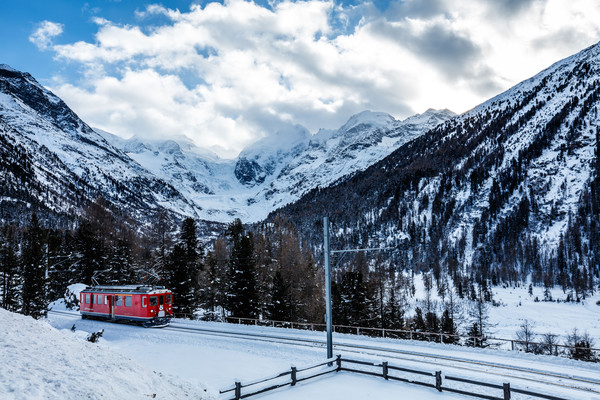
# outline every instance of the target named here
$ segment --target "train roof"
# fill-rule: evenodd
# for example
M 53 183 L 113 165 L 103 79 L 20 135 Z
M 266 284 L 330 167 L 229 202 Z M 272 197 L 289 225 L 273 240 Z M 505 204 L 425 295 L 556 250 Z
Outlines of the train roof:
M 96 286 L 89 286 L 81 293 L 103 292 L 110 293 L 170 293 L 171 291 L 161 286 L 130 285 L 98 285 Z

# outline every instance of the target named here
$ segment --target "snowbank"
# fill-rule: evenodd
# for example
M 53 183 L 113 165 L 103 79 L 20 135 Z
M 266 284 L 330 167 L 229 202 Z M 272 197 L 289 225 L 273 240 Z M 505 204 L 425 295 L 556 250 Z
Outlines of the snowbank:
M 164 399 L 208 399 L 209 397 L 203 390 L 188 383 L 155 372 L 121 355 L 115 353 L 101 343 L 91 344 L 69 330 L 57 330 L 44 321 L 37 321 L 29 317 L 12 313 L 0 308 L 0 360 L 3 366 L 0 370 L 0 398 L 5 400 L 16 399 L 58 399 L 62 400 L 75 399 L 147 399 L 151 398 Z

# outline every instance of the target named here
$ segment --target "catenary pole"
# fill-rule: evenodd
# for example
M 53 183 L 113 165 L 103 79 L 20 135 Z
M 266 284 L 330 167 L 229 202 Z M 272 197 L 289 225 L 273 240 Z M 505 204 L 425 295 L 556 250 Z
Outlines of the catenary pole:
M 332 317 L 331 294 L 331 278 L 330 255 L 329 232 L 329 221 L 328 217 L 323 217 L 324 243 L 324 251 L 325 273 L 326 297 L 326 317 L 327 339 L 327 358 L 330 359 L 333 357 L 332 332 Z

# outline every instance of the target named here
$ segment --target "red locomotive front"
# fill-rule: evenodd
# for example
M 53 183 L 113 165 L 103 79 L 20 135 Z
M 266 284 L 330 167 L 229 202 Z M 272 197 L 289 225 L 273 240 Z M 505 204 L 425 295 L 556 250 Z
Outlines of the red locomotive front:
M 80 293 L 80 312 L 83 318 L 93 318 L 139 322 L 146 326 L 160 326 L 167 325 L 173 316 L 172 292 L 162 287 L 126 285 L 122 286 L 103 286 L 99 285 L 88 287 Z

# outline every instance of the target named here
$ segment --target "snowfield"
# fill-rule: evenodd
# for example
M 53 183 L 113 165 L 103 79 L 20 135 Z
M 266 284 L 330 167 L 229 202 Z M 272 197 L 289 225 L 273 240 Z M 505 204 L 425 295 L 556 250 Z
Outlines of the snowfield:
M 11 367 L 0 370 L 0 399 L 143 399 L 154 398 L 171 399 L 224 399 L 229 397 L 219 395 L 219 389 L 231 387 L 235 381 L 248 382 L 288 370 L 293 365 L 300 367 L 321 362 L 325 359 L 324 333 L 298 330 L 181 320 L 172 322 L 172 328 L 199 328 L 209 331 L 202 334 L 170 329 L 147 329 L 135 326 L 80 319 L 76 311 L 69 314 L 51 312 L 46 320 L 38 321 L 0 309 L 0 360 Z M 334 334 L 334 352 L 342 357 L 376 362 L 387 361 L 394 365 L 430 372 L 442 370 L 444 374 L 498 384 L 510 382 L 511 386 L 570 399 L 600 399 L 600 365 L 561 358 L 490 349 L 481 350 L 439 344 Z M 339 372 L 253 397 L 259 399 L 320 399 L 361 400 L 371 396 L 380 399 L 454 399 L 463 397 L 414 385 L 344 372 Z M 268 336 L 319 340 L 317 344 L 303 345 L 260 340 Z M 89 333 L 105 329 L 99 343 L 93 344 L 85 340 Z M 248 338 L 231 337 L 222 332 L 251 333 L 260 337 Z M 572 384 L 570 377 L 580 378 L 577 391 L 564 387 Z M 542 377 L 545 382 L 536 382 L 534 378 L 543 372 L 555 375 Z M 369 346 L 364 350 L 351 349 L 350 345 Z M 507 370 L 502 366 L 515 366 L 520 370 Z M 479 363 L 465 366 L 463 360 Z M 501 396 L 501 392 L 492 391 L 487 394 Z
M 211 399 L 202 388 L 171 376 L 166 376 L 125 356 L 121 355 L 104 342 L 93 344 L 86 340 L 88 333 L 80 331 L 58 330 L 43 321 L 37 321 L 29 317 L 12 313 L 0 308 L 0 360 L 3 366 L 0 370 L 0 398 L 5 400 L 14 399 L 107 399 Z

